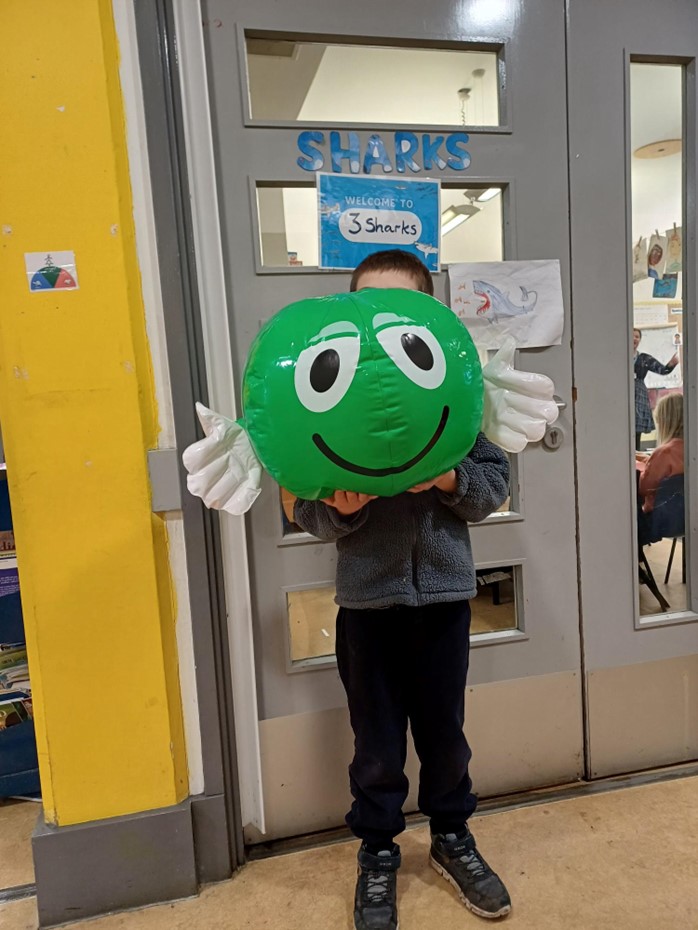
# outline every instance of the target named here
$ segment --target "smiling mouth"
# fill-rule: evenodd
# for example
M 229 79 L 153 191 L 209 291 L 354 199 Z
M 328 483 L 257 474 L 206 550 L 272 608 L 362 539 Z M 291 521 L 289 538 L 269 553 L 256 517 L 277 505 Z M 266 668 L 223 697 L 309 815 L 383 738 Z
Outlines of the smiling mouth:
M 400 465 L 386 468 L 370 468 L 350 462 L 333 451 L 317 433 L 312 436 L 312 440 L 324 456 L 335 464 L 346 470 L 358 474 L 371 477 L 384 477 L 405 472 L 422 460 L 436 444 L 444 431 L 449 415 L 449 406 L 444 406 L 440 420 L 435 432 L 429 441 L 420 452 L 408 461 Z

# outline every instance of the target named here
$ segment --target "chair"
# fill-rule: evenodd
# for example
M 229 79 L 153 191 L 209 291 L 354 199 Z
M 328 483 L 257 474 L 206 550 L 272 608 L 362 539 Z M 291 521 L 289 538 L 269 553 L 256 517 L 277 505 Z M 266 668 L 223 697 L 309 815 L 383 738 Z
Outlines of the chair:
M 637 518 L 638 550 L 639 563 L 638 567 L 640 583 L 647 586 L 664 612 L 670 611 L 671 606 L 658 588 L 644 550 L 645 546 L 658 541 L 663 537 L 657 535 L 653 523 L 652 514 L 646 514 L 642 509 L 642 499 L 639 493 L 639 472 L 636 472 Z
M 670 576 L 677 540 L 681 538 L 682 546 L 682 582 L 686 583 L 685 554 L 685 511 L 684 488 L 684 475 L 680 474 L 663 479 L 660 483 L 656 493 L 654 507 L 652 513 L 652 535 L 658 538 L 669 538 L 673 540 L 664 581 L 667 585 Z

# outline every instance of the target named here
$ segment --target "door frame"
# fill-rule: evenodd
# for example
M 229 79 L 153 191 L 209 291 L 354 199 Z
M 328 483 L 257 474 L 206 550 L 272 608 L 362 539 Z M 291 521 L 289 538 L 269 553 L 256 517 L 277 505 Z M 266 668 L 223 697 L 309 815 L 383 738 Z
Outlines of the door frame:
M 155 234 L 176 443 L 179 450 L 199 438 L 194 401 L 207 401 L 209 393 L 201 305 L 216 280 L 211 268 L 204 266 L 195 223 L 187 165 L 190 149 L 184 138 L 182 75 L 175 50 L 179 41 L 173 0 L 124 0 L 131 5 L 130 14 L 137 44 L 147 149 L 141 155 L 149 170 L 152 200 L 145 208 L 151 210 Z M 192 629 L 204 786 L 203 793 L 191 799 L 200 882 L 222 880 L 245 863 L 237 758 L 237 736 L 224 575 L 225 533 L 216 514 L 202 507 L 186 490 L 186 472 L 179 462 L 179 479 Z

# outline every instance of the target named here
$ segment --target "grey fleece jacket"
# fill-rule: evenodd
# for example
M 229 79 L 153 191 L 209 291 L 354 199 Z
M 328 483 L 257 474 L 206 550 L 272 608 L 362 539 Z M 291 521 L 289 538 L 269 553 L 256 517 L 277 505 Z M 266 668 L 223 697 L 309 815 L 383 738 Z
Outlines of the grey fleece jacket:
M 355 514 L 345 518 L 333 508 L 319 501 L 296 500 L 293 517 L 301 528 L 323 540 L 336 540 L 338 553 L 335 601 L 341 606 L 356 609 L 377 608 L 398 605 L 419 606 L 440 602 L 469 599 L 476 595 L 476 578 L 467 523 L 481 521 L 501 505 L 508 495 L 509 463 L 504 452 L 480 434 L 471 452 L 456 468 L 457 488 L 454 494 L 446 494 L 435 488 L 416 494 L 406 493 L 390 498 L 376 498 Z

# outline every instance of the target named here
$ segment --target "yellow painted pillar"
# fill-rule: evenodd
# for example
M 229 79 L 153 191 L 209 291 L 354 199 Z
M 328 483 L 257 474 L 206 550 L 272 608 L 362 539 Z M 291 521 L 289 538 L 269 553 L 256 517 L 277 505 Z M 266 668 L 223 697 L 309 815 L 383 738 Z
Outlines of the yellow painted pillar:
M 47 822 L 63 826 L 176 804 L 188 794 L 174 622 L 165 525 L 151 514 L 146 452 L 156 446 L 158 423 L 136 252 L 115 30 L 109 0 L 74 0 L 63 7 L 48 0 L 4 0 L 0 11 L 3 160 L 0 199 L 2 305 L 0 309 L 0 422 L 6 448 L 36 720 L 41 776 Z M 31 292 L 25 270 L 24 253 L 75 252 L 79 289 Z

